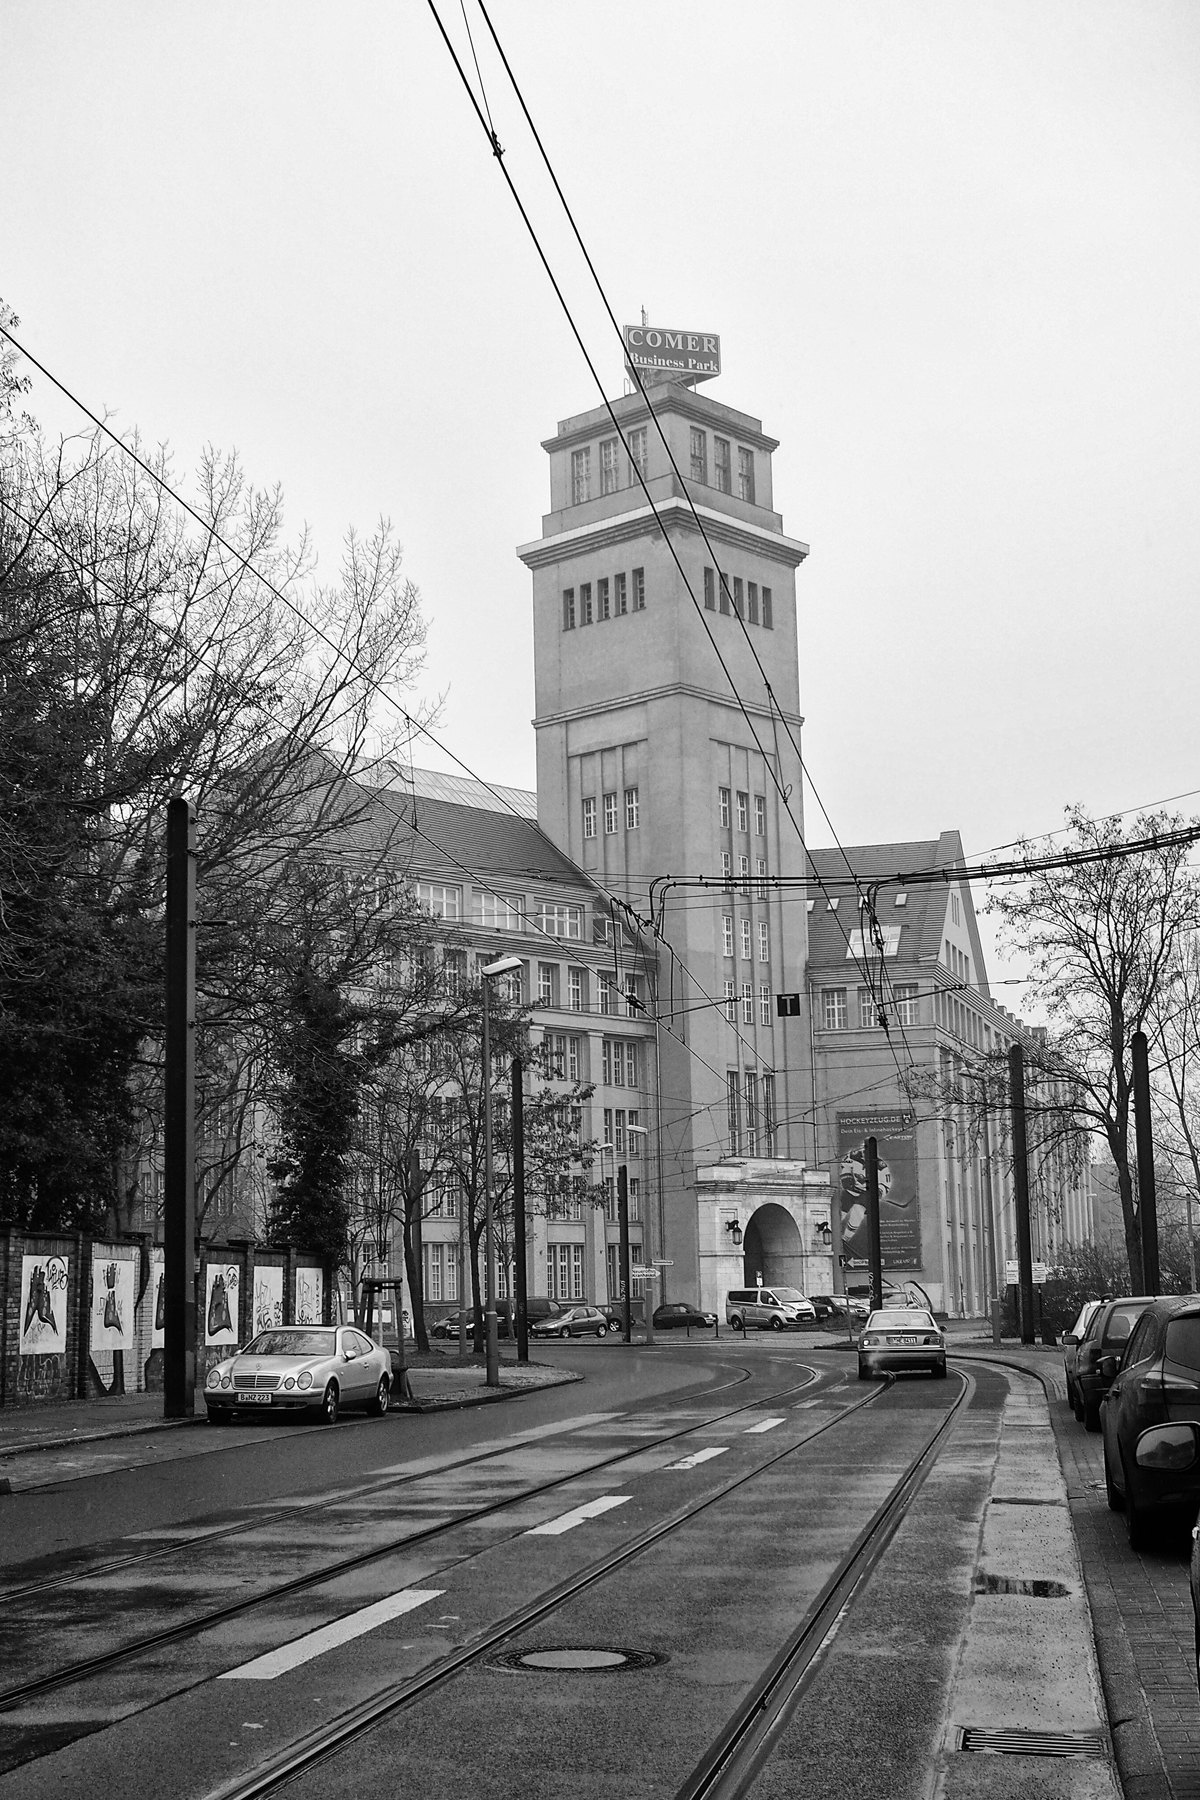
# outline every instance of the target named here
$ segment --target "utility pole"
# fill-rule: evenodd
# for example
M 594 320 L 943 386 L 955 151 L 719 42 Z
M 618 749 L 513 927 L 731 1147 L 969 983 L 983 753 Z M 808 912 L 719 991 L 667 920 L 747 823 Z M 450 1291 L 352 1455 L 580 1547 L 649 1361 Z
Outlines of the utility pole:
M 1132 1038 L 1132 1063 L 1139 1199 L 1139 1214 L 1143 1267 L 1143 1293 L 1158 1296 L 1161 1287 L 1156 1191 L 1151 1122 L 1147 1037 L 1143 1031 L 1137 1031 Z
M 882 1264 L 877 1139 L 871 1135 L 865 1142 L 868 1236 L 872 1310 L 881 1309 L 883 1304 Z
M 514 1323 L 518 1362 L 529 1363 L 527 1299 L 525 1180 L 523 1108 L 523 1071 L 521 1059 L 514 1056 L 511 1068 L 512 1102 L 512 1138 L 514 1205 Z
M 625 1344 L 631 1344 L 631 1291 L 627 1164 L 621 1163 L 617 1171 L 617 1183 L 620 1269 L 622 1293 L 623 1335 Z
M 193 806 L 178 795 L 167 806 L 164 1225 L 164 1417 L 185 1418 L 194 1413 L 196 1332 L 194 1091 L 196 916 L 195 887 L 196 826 Z
M 988 1088 L 985 1080 L 982 1085 L 983 1176 L 985 1191 L 985 1221 L 990 1250 L 990 1278 L 991 1292 L 990 1309 L 993 1345 L 999 1347 L 1001 1339 L 1001 1258 L 995 1206 L 991 1157 L 990 1129 Z
M 1015 1042 L 1009 1050 L 1010 1101 L 1012 1118 L 1016 1227 L 1022 1344 L 1031 1345 L 1035 1342 L 1028 1170 L 1028 1160 L 1023 1047 Z

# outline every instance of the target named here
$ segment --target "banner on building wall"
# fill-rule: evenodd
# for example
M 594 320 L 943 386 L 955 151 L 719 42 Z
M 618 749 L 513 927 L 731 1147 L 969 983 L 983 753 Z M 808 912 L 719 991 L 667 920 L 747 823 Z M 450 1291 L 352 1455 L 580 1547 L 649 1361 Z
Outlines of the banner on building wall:
M 282 1266 L 256 1266 L 254 1276 L 254 1298 L 252 1328 L 254 1334 L 283 1324 L 283 1306 L 284 1272 Z
M 67 1305 L 69 1258 L 61 1256 L 22 1255 L 19 1355 L 64 1355 L 66 1348 Z
M 839 1199 L 842 1255 L 866 1266 L 869 1250 L 866 1210 L 866 1138 L 873 1136 L 877 1139 L 882 1265 L 884 1269 L 912 1269 L 922 1266 L 915 1115 L 909 1110 L 896 1109 L 837 1114 L 838 1148 L 841 1166 Z
M 209 1263 L 206 1268 L 205 1324 L 205 1345 L 235 1344 L 237 1340 L 238 1298 L 240 1275 L 238 1265 Z
M 93 1248 L 90 1347 L 91 1353 L 132 1350 L 134 1346 L 134 1320 L 135 1264 L 131 1259 L 116 1259 L 110 1250 L 101 1246 Z
M 151 1251 L 150 1293 L 153 1310 L 151 1325 L 151 1350 L 165 1348 L 165 1251 L 159 1248 Z
M 297 1268 L 295 1275 L 295 1301 L 294 1322 L 298 1325 L 320 1325 L 322 1321 L 323 1299 L 323 1274 L 320 1268 Z

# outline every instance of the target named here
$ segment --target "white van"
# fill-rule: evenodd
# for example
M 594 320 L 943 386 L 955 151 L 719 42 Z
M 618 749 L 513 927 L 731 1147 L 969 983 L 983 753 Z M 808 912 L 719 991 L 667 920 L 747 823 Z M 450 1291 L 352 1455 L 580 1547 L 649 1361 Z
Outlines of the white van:
M 750 1328 L 782 1330 L 816 1322 L 816 1310 L 808 1299 L 797 1290 L 786 1287 L 760 1287 L 728 1290 L 726 1300 L 726 1321 L 734 1330 L 746 1330 Z

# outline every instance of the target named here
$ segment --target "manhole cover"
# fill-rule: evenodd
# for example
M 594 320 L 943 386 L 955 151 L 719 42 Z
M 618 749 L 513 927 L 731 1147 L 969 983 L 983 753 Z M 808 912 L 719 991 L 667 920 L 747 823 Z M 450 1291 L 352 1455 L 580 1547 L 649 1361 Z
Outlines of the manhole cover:
M 494 1667 L 528 1672 L 613 1673 L 652 1667 L 666 1660 L 662 1655 L 633 1649 L 615 1647 L 552 1646 L 502 1653 L 491 1659 Z
M 1037 1579 L 1020 1578 L 989 1574 L 981 1572 L 976 1577 L 974 1592 L 980 1595 L 997 1595 L 1004 1594 L 1043 1598 L 1054 1598 L 1069 1597 L 1072 1590 L 1057 1580 L 1041 1578 Z

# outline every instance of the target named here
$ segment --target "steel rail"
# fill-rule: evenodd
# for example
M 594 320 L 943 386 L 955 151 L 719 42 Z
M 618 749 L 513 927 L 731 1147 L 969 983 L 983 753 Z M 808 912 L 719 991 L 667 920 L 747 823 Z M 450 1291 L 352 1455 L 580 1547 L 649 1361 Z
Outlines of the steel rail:
M 678 1428 L 551 1479 L 433 1525 L 354 1554 L 158 1630 L 0 1692 L 0 1715 L 38 1696 L 95 1677 L 148 1651 L 184 1640 L 273 1601 L 315 1588 L 347 1573 L 513 1507 L 702 1429 L 812 1387 L 819 1381 L 819 1371 L 808 1368 L 810 1380 L 788 1386 L 702 1421 Z
M 567 1577 L 463 1647 L 438 1660 L 431 1668 L 346 1710 L 339 1717 L 311 1731 L 249 1773 L 208 1792 L 203 1800 L 259 1800 L 336 1756 L 388 1718 L 440 1688 L 587 1589 L 593 1587 L 686 1524 L 875 1401 L 893 1384 L 890 1375 L 883 1384 L 858 1397 L 831 1419 L 821 1421 L 797 1441 L 700 1498 L 686 1503 L 621 1547 Z
M 732 1714 L 676 1794 L 676 1800 L 742 1800 L 755 1781 L 821 1660 L 822 1653 L 887 1549 L 927 1476 L 963 1403 L 976 1386 L 973 1376 L 956 1369 L 963 1387 L 945 1417 L 872 1516 L 825 1585 L 797 1630 L 786 1640 L 738 1709 Z

